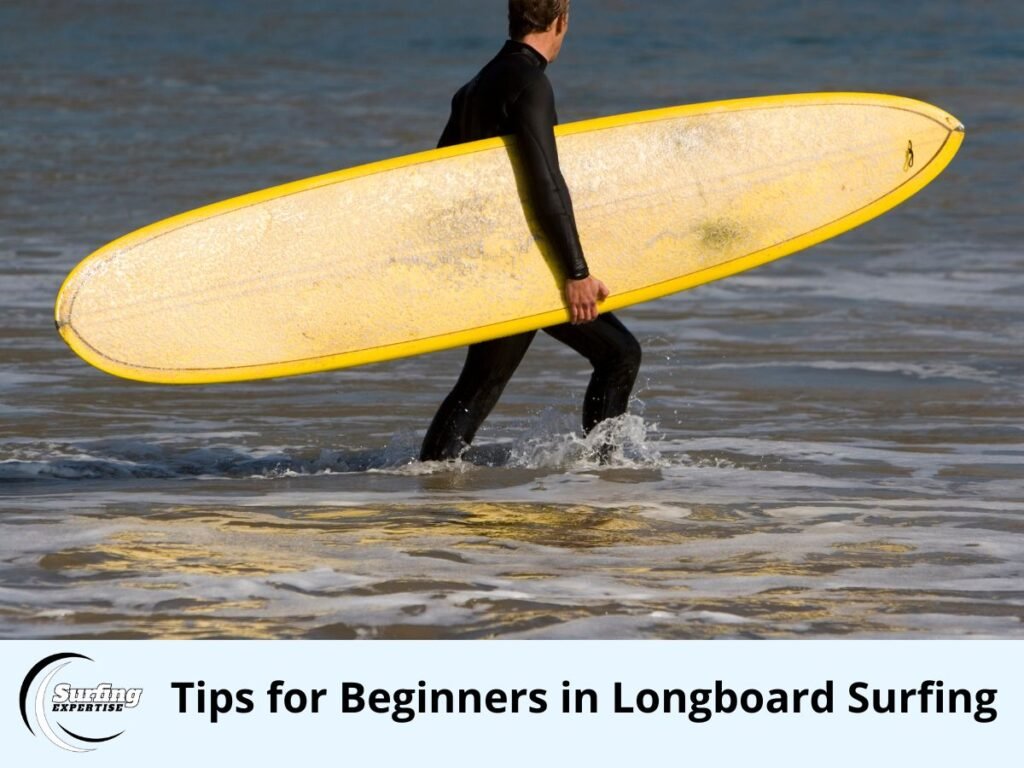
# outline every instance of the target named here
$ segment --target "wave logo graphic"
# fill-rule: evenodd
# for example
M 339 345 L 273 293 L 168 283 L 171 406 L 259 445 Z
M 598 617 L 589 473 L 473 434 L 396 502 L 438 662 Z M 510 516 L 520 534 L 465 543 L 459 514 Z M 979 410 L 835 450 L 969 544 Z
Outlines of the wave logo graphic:
M 19 700 L 21 716 L 30 733 L 37 735 L 32 723 L 33 719 L 39 731 L 54 745 L 69 752 L 90 752 L 96 750 L 96 745 L 113 740 L 123 734 L 123 730 L 108 736 L 88 736 L 72 731 L 56 720 L 55 713 L 120 713 L 138 706 L 142 693 L 142 688 L 117 688 L 106 682 L 90 687 L 75 687 L 65 682 L 59 682 L 50 690 L 55 676 L 76 659 L 93 660 L 79 653 L 58 653 L 44 658 L 34 665 L 25 677 L 21 687 Z M 36 680 L 41 678 L 30 703 L 30 695 Z M 54 729 L 54 723 L 62 734 Z

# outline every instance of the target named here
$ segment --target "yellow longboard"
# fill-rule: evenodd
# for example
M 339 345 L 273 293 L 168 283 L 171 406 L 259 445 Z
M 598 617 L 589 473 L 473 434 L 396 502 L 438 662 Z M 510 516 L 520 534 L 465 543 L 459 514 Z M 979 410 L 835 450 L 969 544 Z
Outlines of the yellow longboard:
M 558 273 L 521 194 L 514 141 L 493 139 L 391 159 L 259 191 L 166 219 L 116 240 L 87 257 L 66 279 L 56 302 L 56 323 L 63 338 L 85 361 L 116 376 L 158 383 L 212 383 L 304 374 L 435 351 L 567 321 Z M 920 190 L 946 167 L 963 141 L 963 125 L 950 114 L 920 101 L 886 95 L 833 93 L 766 97 L 670 108 L 578 122 L 557 128 L 562 167 L 574 200 L 580 235 L 592 271 L 612 288 L 605 312 L 660 297 L 758 266 L 840 234 L 885 212 Z

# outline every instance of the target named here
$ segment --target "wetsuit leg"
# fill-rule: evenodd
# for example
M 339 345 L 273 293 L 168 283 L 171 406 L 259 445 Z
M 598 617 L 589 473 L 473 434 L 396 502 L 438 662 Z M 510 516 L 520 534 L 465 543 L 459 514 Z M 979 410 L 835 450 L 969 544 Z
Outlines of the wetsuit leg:
M 471 443 L 477 430 L 495 405 L 526 352 L 536 333 L 534 331 L 471 345 L 468 349 L 465 364 L 456 385 L 437 411 L 424 439 L 419 458 L 423 461 L 454 459 Z
M 621 415 L 626 412 L 629 399 L 641 362 L 641 349 L 637 340 L 612 313 L 603 313 L 593 322 L 578 325 L 564 324 L 543 329 L 551 336 L 574 349 L 589 360 L 594 369 L 585 396 L 583 411 L 583 428 L 588 433 L 601 421 Z

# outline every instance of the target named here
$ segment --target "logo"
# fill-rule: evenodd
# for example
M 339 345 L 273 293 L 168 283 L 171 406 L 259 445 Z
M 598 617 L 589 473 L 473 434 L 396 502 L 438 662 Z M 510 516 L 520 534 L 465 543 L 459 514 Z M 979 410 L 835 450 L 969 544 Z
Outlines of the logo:
M 115 715 L 137 707 L 142 695 L 142 688 L 123 688 L 104 682 L 88 687 L 78 687 L 66 682 L 58 682 L 50 688 L 54 678 L 75 659 L 94 660 L 79 653 L 59 653 L 44 658 L 32 667 L 26 676 L 21 687 L 19 700 L 21 716 L 30 733 L 37 735 L 31 721 L 51 743 L 64 750 L 72 752 L 88 752 L 96 750 L 96 745 L 113 740 L 122 734 L 123 730 L 104 736 L 85 735 L 76 731 L 85 730 L 82 726 L 96 726 L 95 720 L 100 719 L 109 725 L 109 717 L 96 718 L 98 714 Z M 56 719 L 61 714 L 66 722 L 73 716 L 75 732 Z M 36 681 L 42 675 L 40 681 L 30 704 L 30 693 Z

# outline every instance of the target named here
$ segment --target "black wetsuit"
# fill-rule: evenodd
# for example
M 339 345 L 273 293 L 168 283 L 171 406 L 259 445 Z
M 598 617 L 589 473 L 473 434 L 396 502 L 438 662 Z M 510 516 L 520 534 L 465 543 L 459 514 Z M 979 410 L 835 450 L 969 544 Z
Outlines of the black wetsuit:
M 503 135 L 515 136 L 533 212 L 566 278 L 581 279 L 589 275 L 577 231 L 570 196 L 559 166 L 553 129 L 557 121 L 553 92 L 545 73 L 546 59 L 526 43 L 508 41 L 495 58 L 453 96 L 451 116 L 439 142 L 440 147 Z M 457 383 L 436 414 L 423 442 L 421 460 L 455 459 L 472 440 L 476 432 L 497 401 L 533 339 L 535 331 L 470 345 L 464 367 Z M 583 426 L 588 432 L 602 420 L 624 414 L 640 363 L 640 345 L 618 319 L 606 312 L 590 323 L 574 325 L 568 323 L 543 329 L 587 358 L 595 368 L 584 399 Z

